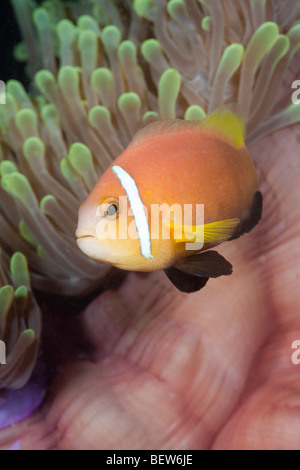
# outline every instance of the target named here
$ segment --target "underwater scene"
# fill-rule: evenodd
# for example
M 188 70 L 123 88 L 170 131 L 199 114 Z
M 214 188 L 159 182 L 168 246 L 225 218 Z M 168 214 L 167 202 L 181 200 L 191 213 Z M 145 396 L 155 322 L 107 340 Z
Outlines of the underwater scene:
M 134 451 L 243 450 L 300 450 L 300 150 L 300 0 L 3 0 L 0 15 L 0 450 L 130 450 Z M 105 463 L 141 465 L 140 456 L 127 461 L 115 455 Z M 176 464 L 193 463 L 185 458 Z

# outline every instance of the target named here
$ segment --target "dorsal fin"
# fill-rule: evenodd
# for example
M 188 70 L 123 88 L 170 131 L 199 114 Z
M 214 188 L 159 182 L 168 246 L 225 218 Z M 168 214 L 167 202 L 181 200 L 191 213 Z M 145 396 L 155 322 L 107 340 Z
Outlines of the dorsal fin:
M 245 120 L 241 112 L 240 108 L 236 105 L 228 105 L 217 109 L 201 121 L 200 121 L 199 125 L 210 129 L 222 135 L 236 148 L 239 148 L 245 145 L 244 141 L 245 129 Z
M 188 121 L 180 119 L 173 119 L 171 120 L 159 120 L 155 121 L 140 129 L 135 135 L 132 140 L 130 144 L 131 145 L 137 142 L 143 138 L 158 133 L 162 133 L 175 132 L 181 129 L 185 129 L 188 127 L 199 127 L 199 123 L 202 121 Z
M 204 127 L 222 135 L 232 145 L 237 148 L 239 148 L 244 145 L 244 120 L 236 107 L 231 105 L 232 106 L 225 106 L 217 109 L 212 113 L 199 121 L 190 121 L 178 119 L 168 120 L 162 120 L 154 121 L 138 131 L 131 141 L 130 145 L 132 145 L 144 138 L 157 133 L 170 133 L 189 128 L 196 128 L 200 129 Z

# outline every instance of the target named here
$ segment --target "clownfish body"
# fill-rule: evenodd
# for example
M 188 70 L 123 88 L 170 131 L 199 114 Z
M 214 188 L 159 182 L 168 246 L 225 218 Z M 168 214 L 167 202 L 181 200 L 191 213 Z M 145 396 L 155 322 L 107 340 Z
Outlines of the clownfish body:
M 171 280 L 181 291 L 190 292 L 203 287 L 209 278 L 232 273 L 232 266 L 215 251 L 202 252 L 229 239 L 236 238 L 252 229 L 260 219 L 262 207 L 261 195 L 257 191 L 257 175 L 250 155 L 244 144 L 244 124 L 242 119 L 229 108 L 220 108 L 199 122 L 178 120 L 154 122 L 138 132 L 131 143 L 100 178 L 88 197 L 80 207 L 78 228 L 76 233 L 78 245 L 88 256 L 126 270 L 149 271 L 164 269 Z

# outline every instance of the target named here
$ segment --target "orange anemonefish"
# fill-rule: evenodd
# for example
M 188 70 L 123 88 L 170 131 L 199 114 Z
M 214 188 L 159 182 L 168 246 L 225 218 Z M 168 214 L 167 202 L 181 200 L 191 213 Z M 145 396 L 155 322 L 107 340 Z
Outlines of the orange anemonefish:
M 200 121 L 171 120 L 154 122 L 139 131 L 125 150 L 103 174 L 80 209 L 77 233 L 77 242 L 82 251 L 91 257 L 125 270 L 150 271 L 164 269 L 168 277 L 178 289 L 184 292 L 194 292 L 204 286 L 209 278 L 232 274 L 232 265 L 215 251 L 204 251 L 226 240 L 234 239 L 251 230 L 260 220 L 262 208 L 262 196 L 257 190 L 257 174 L 250 155 L 244 144 L 244 121 L 232 108 L 222 107 Z

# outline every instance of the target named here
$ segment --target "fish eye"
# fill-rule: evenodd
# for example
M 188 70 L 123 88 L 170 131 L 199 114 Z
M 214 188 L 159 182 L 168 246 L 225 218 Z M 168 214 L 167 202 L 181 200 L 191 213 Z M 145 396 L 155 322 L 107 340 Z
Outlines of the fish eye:
M 118 205 L 116 203 L 112 203 L 110 204 L 109 204 L 105 211 L 105 216 L 111 217 L 117 215 L 118 211 Z
M 99 216 L 105 217 L 111 219 L 115 219 L 119 216 L 120 206 L 119 200 L 116 198 L 110 197 L 102 201 L 97 211 Z

